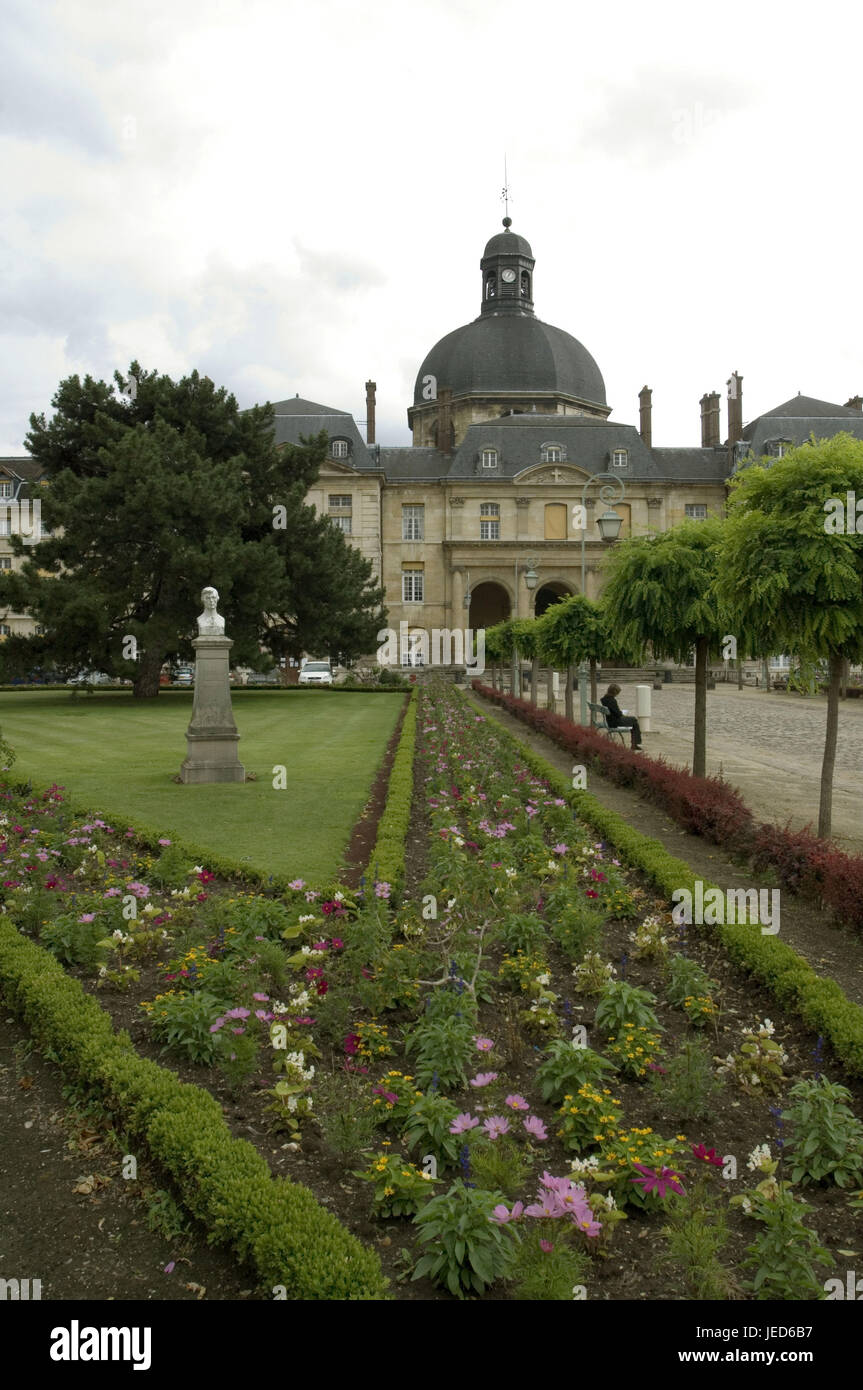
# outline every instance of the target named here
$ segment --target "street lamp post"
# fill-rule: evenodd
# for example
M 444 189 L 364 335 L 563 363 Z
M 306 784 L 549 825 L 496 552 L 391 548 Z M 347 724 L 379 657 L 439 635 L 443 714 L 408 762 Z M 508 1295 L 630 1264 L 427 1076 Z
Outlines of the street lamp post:
M 524 562 L 520 562 L 517 558 L 514 562 L 514 589 L 515 619 L 518 615 L 518 580 L 520 565 L 524 572 L 525 585 L 529 592 L 536 589 L 538 578 L 537 569 L 540 562 L 536 559 L 529 558 Z M 513 642 L 512 657 L 512 675 L 511 686 L 513 695 L 520 698 L 521 694 L 520 664 L 516 644 Z
M 587 533 L 586 496 L 590 487 L 599 482 L 599 498 L 608 508 L 597 521 L 602 542 L 611 543 L 617 539 L 623 519 L 610 507 L 613 501 L 621 502 L 625 494 L 625 487 L 622 479 L 613 473 L 605 472 L 588 477 L 583 489 L 581 500 L 582 513 L 585 523 L 582 533 L 581 550 L 581 592 L 586 598 L 586 537 Z M 587 660 L 582 660 L 579 666 L 580 719 L 582 725 L 588 724 L 587 711 L 587 683 L 589 668 Z

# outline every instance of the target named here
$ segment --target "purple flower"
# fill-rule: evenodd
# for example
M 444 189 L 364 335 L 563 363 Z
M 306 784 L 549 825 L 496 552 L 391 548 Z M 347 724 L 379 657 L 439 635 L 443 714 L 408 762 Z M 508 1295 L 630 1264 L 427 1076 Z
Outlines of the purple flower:
M 560 855 L 565 855 L 568 851 L 568 846 L 562 842 L 553 847 L 553 853 Z
M 636 1185 L 642 1186 L 645 1194 L 656 1192 L 659 1198 L 663 1199 L 669 1189 L 681 1195 L 685 1195 L 685 1190 L 679 1180 L 681 1175 L 674 1170 L 666 1167 L 662 1168 L 659 1174 L 645 1165 L 636 1163 L 632 1164 L 643 1176 L 630 1180 Z
M 483 1127 L 490 1139 L 495 1140 L 509 1132 L 509 1121 L 504 1117 L 495 1116 L 491 1117 L 484 1121 Z
M 289 888 L 296 890 L 302 890 L 305 886 L 305 881 L 301 879 L 295 879 L 288 884 Z
M 260 1002 L 269 1002 L 269 996 L 264 993 L 254 993 L 252 997 L 255 1001 Z
M 529 1136 L 538 1140 L 543 1141 L 547 1140 L 547 1130 L 542 1120 L 536 1116 L 529 1116 L 523 1120 L 523 1125 Z
M 483 1037 L 474 1038 L 475 1045 L 477 1050 L 483 1052 L 487 1052 L 493 1049 L 494 1045 L 493 1040 Z
M 465 1112 L 458 1115 L 452 1122 L 449 1128 L 449 1132 L 453 1134 L 460 1134 L 479 1126 L 479 1119 L 471 1116 L 469 1112 Z
M 490 1084 L 498 1078 L 498 1073 L 494 1072 L 489 1072 L 485 1073 L 480 1073 L 470 1080 L 470 1085 L 476 1088 L 484 1087 Z
M 95 914 L 91 913 L 86 913 L 81 915 L 78 919 L 79 923 L 89 923 L 95 920 Z
M 375 883 L 375 894 L 378 898 L 385 899 L 389 899 L 391 891 L 391 885 L 387 882 L 381 882 Z

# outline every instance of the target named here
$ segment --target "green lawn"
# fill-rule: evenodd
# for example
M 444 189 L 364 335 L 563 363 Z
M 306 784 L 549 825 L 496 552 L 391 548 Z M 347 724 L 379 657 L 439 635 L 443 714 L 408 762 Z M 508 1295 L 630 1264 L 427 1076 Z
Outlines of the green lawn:
M 124 817 L 244 862 L 265 873 L 287 873 L 318 881 L 334 874 L 341 862 L 352 829 L 366 801 L 403 703 L 397 695 L 338 694 L 324 691 L 270 692 L 232 692 L 241 763 L 260 780 L 252 783 L 195 786 L 173 783 L 186 754 L 185 733 L 192 710 L 192 692 L 162 692 L 153 702 L 135 702 L 128 692 L 99 692 L 74 699 L 65 691 L 0 692 L 0 729 L 17 754 L 13 775 L 40 783 L 59 782 L 74 803 L 120 823 Z M 288 784 L 285 790 L 273 789 L 273 766 L 285 764 Z

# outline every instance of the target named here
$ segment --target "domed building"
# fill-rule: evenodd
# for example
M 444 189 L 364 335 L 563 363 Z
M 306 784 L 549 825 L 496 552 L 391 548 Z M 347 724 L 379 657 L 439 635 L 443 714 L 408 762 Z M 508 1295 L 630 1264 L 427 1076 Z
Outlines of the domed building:
M 746 456 L 780 454 L 786 446 L 844 429 L 863 438 L 863 401 L 857 396 L 841 406 L 801 396 L 743 426 L 742 377 L 735 371 L 728 382 L 727 439 L 720 442 L 720 394 L 711 391 L 700 398 L 701 440 L 698 447 L 655 447 L 651 437 L 652 392 L 646 385 L 639 394 L 638 425 L 612 421 L 601 370 L 586 347 L 572 335 L 537 318 L 534 308 L 535 259 L 529 241 L 514 232 L 507 217 L 502 231 L 489 240 L 480 259 L 480 312 L 477 318 L 445 335 L 428 353 L 418 371 L 407 419 L 414 435 L 412 447 L 386 447 L 375 440 L 375 382 L 366 382 L 367 424 L 365 440 L 351 414 L 298 398 L 275 405 L 278 443 L 325 429 L 330 439 L 329 457 L 308 499 L 344 531 L 372 562 L 385 587 L 390 626 L 420 630 L 482 628 L 508 617 L 539 615 L 562 597 L 582 591 L 597 598 L 606 548 L 598 522 L 610 504 L 620 519 L 620 537 L 661 532 L 686 519 L 724 513 L 728 477 Z

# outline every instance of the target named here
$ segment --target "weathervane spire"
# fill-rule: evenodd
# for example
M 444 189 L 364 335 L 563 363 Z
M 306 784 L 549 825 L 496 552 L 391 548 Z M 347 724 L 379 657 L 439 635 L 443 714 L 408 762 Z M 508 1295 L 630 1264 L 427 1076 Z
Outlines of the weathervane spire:
M 512 220 L 509 216 L 509 208 L 510 194 L 508 185 L 507 162 L 507 158 L 505 153 L 504 162 L 504 185 L 500 196 L 505 205 L 505 216 L 503 220 L 504 227 L 509 230 Z

